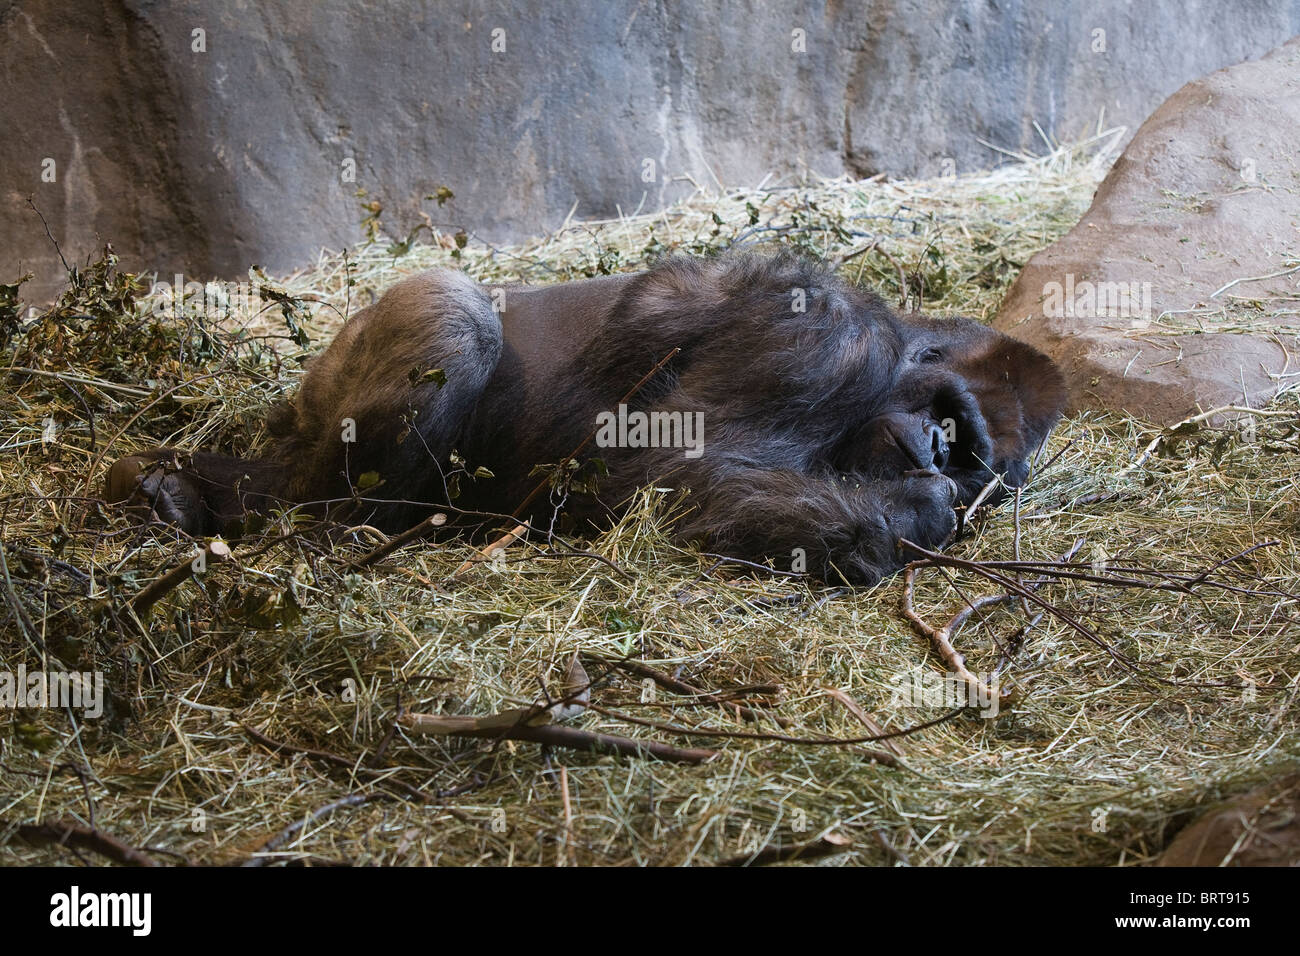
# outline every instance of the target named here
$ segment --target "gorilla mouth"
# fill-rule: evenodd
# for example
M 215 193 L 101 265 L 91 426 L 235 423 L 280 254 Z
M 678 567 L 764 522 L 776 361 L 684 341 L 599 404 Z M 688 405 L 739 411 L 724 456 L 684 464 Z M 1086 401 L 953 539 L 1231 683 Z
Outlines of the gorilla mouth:
M 934 397 L 931 414 L 944 431 L 948 446 L 948 455 L 943 471 L 992 472 L 994 451 L 992 439 L 975 398 L 965 391 L 942 391 Z
M 991 473 L 992 443 L 981 415 L 958 393 L 940 393 L 926 406 L 911 412 L 898 411 L 881 414 L 869 422 L 859 438 L 850 443 L 851 452 L 842 463 L 850 470 L 856 464 L 881 477 L 896 476 L 911 471 L 941 473 L 955 479 L 961 476 L 971 479 Z
M 931 433 L 931 428 L 937 428 L 938 424 L 927 419 L 920 426 L 921 436 L 912 436 L 904 437 L 899 433 L 903 430 L 895 423 L 886 423 L 884 429 L 886 437 L 913 466 L 916 470 L 941 472 L 947 463 L 952 448 L 945 443 L 940 451 L 931 441 L 929 448 L 931 452 L 927 459 L 926 451 L 927 445 L 925 440 Z

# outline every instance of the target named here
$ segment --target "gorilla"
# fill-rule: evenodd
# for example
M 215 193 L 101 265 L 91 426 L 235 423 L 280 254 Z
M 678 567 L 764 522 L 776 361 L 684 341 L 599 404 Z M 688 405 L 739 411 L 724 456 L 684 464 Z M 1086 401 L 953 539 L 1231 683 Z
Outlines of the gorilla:
M 105 497 L 149 512 L 196 536 L 218 533 L 247 514 L 294 507 L 399 533 L 440 509 L 483 523 L 484 515 L 551 528 L 562 505 L 564 520 L 590 527 L 610 523 L 646 484 L 688 491 L 684 512 L 673 525 L 675 536 L 747 561 L 803 569 L 821 579 L 870 585 L 903 566 L 900 538 L 936 549 L 952 538 L 957 514 L 997 475 L 1000 495 L 1026 481 L 1031 456 L 1058 419 L 1066 397 L 1062 375 L 1044 354 L 973 321 L 897 314 L 876 295 L 846 282 L 825 266 L 791 254 L 747 253 L 711 258 L 672 257 L 645 272 L 538 287 L 480 285 L 460 271 L 437 269 L 401 280 L 345 324 L 326 351 L 310 361 L 298 393 L 268 416 L 271 450 L 260 460 L 159 448 L 119 460 L 110 470 Z

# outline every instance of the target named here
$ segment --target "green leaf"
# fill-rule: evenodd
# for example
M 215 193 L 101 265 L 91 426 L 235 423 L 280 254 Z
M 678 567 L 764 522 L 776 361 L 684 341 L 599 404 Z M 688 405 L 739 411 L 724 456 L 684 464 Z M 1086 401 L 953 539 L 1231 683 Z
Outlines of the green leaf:
M 439 368 L 425 370 L 419 377 L 418 384 L 434 383 L 439 390 L 447 384 L 447 377 L 444 370 Z
M 269 279 L 260 267 L 254 266 L 249 272 L 262 282 L 257 292 L 260 297 L 278 304 L 291 339 L 301 348 L 310 346 L 310 338 L 302 327 L 302 323 L 311 319 L 311 314 L 305 301 L 270 283 Z
M 406 255 L 410 250 L 421 232 L 431 227 L 423 223 L 412 228 L 405 239 L 392 243 L 386 248 L 386 252 L 394 258 L 400 257 Z
M 434 193 L 425 196 L 425 200 L 436 200 L 439 207 L 441 207 L 449 200 L 455 197 L 451 189 L 444 185 L 439 185 L 436 189 Z

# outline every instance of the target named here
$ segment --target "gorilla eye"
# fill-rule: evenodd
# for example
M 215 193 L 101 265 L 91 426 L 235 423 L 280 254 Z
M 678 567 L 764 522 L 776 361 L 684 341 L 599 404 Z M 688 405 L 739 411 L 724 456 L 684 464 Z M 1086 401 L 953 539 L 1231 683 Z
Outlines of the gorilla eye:
M 918 353 L 915 360 L 919 364 L 923 364 L 939 362 L 943 360 L 943 354 L 940 349 L 933 347 L 929 347 Z

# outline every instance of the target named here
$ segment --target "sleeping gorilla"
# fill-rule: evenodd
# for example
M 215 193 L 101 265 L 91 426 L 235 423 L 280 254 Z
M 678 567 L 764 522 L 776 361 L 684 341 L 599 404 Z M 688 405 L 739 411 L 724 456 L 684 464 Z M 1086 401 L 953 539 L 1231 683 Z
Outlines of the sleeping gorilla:
M 347 519 L 401 532 L 448 502 L 447 476 L 453 452 L 493 473 L 467 482 L 454 507 L 459 512 L 515 513 L 539 484 L 534 466 L 560 463 L 617 412 L 630 421 L 651 415 L 656 447 L 631 428 L 622 447 L 587 447 L 579 459 L 601 458 L 607 470 L 593 494 L 570 494 L 565 513 L 599 525 L 647 483 L 689 489 L 689 508 L 675 532 L 737 557 L 787 568 L 797 553 L 816 577 L 871 584 L 902 566 L 899 538 L 938 548 L 953 535 L 956 507 L 968 504 L 995 473 L 1015 487 L 1027 478 L 1029 457 L 1049 432 L 1065 402 L 1061 375 L 1045 355 L 970 320 L 897 316 L 879 297 L 842 281 L 826 268 L 790 255 L 745 254 L 713 259 L 671 258 L 649 271 L 538 288 L 481 286 L 458 271 L 434 270 L 401 281 L 344 325 L 328 349 L 312 361 L 298 393 L 271 414 L 272 452 L 260 461 L 159 449 L 118 461 L 108 476 L 108 500 L 133 502 L 197 535 L 215 533 L 246 512 L 303 503 L 344 502 Z M 548 526 L 555 503 L 536 495 L 521 516 Z M 674 441 L 692 421 L 704 425 L 687 448 Z M 620 399 L 671 353 L 670 358 L 617 408 Z

